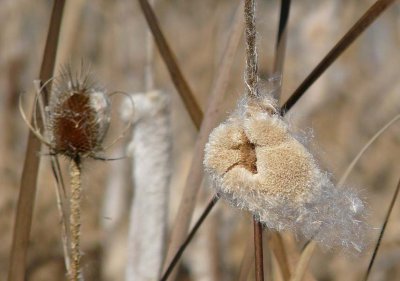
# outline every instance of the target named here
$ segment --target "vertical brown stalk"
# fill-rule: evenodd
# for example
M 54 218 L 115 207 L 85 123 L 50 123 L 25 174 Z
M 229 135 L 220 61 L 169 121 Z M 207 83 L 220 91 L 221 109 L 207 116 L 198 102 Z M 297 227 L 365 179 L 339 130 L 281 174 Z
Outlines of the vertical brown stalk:
M 32 220 L 36 190 L 38 170 L 40 160 L 36 153 L 40 150 L 41 143 L 32 132 L 29 132 L 26 156 L 23 168 L 21 180 L 14 227 L 8 276 L 8 281 L 24 281 L 25 277 L 26 259 Z M 59 33 L 65 0 L 56 0 L 53 7 L 49 27 L 40 73 L 40 81 L 46 81 L 53 76 L 54 64 L 56 55 Z M 48 96 L 44 94 L 44 103 L 47 104 Z M 36 114 L 39 116 L 38 124 L 42 127 L 42 123 L 40 118 L 40 114 Z
M 71 243 L 71 262 L 70 267 L 69 278 L 71 281 L 75 281 L 79 280 L 80 270 L 80 262 L 81 258 L 80 249 L 80 239 L 81 217 L 80 207 L 81 195 L 81 164 L 80 159 L 81 158 L 77 157 L 71 161 L 70 171 L 71 181 L 70 185 L 71 187 L 71 192 L 70 205 L 71 211 L 70 215 Z
M 247 87 L 247 95 L 253 98 L 257 97 L 258 69 L 257 55 L 256 44 L 256 22 L 255 11 L 256 9 L 255 4 L 255 0 L 245 0 L 244 12 L 245 22 L 246 48 L 246 58 L 245 79 L 245 83 Z
M 246 56 L 245 79 L 245 83 L 247 87 L 246 95 L 250 99 L 256 100 L 258 96 L 257 88 L 258 86 L 258 65 L 256 45 L 256 7 L 255 0 L 245 0 L 244 4 L 244 8 L 246 44 Z M 253 218 L 254 230 L 255 263 L 256 281 L 264 281 L 263 260 L 262 224 L 257 221 L 255 217 Z
M 254 235 L 255 255 L 255 273 L 256 281 L 264 281 L 264 277 L 263 258 L 263 244 L 262 233 L 263 231 L 262 224 L 255 219 L 257 218 L 253 218 L 254 228 Z

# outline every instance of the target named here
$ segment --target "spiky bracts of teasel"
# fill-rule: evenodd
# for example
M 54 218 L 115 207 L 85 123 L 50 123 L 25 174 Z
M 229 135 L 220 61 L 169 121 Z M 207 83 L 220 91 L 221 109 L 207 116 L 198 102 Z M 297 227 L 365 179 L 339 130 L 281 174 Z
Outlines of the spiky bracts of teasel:
M 279 231 L 289 230 L 302 237 L 315 240 L 328 248 L 339 246 L 349 249 L 362 250 L 367 226 L 363 221 L 364 211 L 364 205 L 355 192 L 348 189 L 339 189 L 334 186 L 327 173 L 320 170 L 313 156 L 306 148 L 304 144 L 295 137 L 287 123 L 278 113 L 275 100 L 269 97 L 264 97 L 257 100 L 243 100 L 236 111 L 223 123 L 214 129 L 205 148 L 204 166 L 210 176 L 219 195 L 235 206 L 249 211 L 261 222 L 267 227 Z
M 102 150 L 102 142 L 109 126 L 110 120 L 110 102 L 106 93 L 97 88 L 90 78 L 89 74 L 82 69 L 80 74 L 74 75 L 70 69 L 67 67 L 55 81 L 54 90 L 51 96 L 49 105 L 46 110 L 48 117 L 48 130 L 52 152 L 55 154 L 62 154 L 72 159 L 86 157 L 93 157 Z

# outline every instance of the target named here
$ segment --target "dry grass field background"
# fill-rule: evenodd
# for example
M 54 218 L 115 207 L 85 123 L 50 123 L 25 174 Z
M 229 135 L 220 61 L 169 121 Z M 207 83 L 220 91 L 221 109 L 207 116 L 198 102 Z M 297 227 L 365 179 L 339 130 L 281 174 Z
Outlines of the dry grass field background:
M 312 147 L 323 168 L 331 172 L 334 179 L 338 180 L 355 156 L 373 135 L 400 112 L 400 5 L 396 2 L 384 12 L 312 86 L 287 115 L 291 125 L 307 136 L 313 135 Z M 18 99 L 22 93 L 24 109 L 30 114 L 34 95 L 33 81 L 38 77 L 53 1 L 1 0 L 0 5 L 0 240 L 0 280 L 6 280 L 16 206 L 29 129 L 18 111 Z M 68 0 L 65 7 L 55 72 L 64 64 L 79 66 L 81 59 L 89 63 L 96 78 L 107 91 L 145 92 L 144 74 L 147 26 L 137 1 Z M 134 194 L 130 173 L 132 164 L 129 157 L 118 161 L 84 160 L 82 212 L 82 267 L 86 281 L 125 280 L 130 205 Z M 154 9 L 162 29 L 203 112 L 213 83 L 239 1 L 227 0 L 212 1 L 158 0 Z M 283 75 L 282 101 L 286 100 L 314 67 L 374 1 L 298 0 L 292 2 L 287 38 L 287 47 Z M 230 207 L 221 201 L 212 212 L 184 255 L 178 279 L 202 281 L 237 280 L 241 261 L 252 233 L 251 216 Z M 49 157 L 38 152 L 41 162 L 27 263 L 27 281 L 66 280 L 59 214 Z M 369 235 L 374 245 L 400 175 L 400 126 L 398 122 L 384 133 L 364 154 L 344 185 L 360 190 L 368 205 L 371 225 L 375 227 Z M 192 158 L 197 131 L 172 83 L 162 58 L 156 50 L 154 58 L 155 87 L 165 92 L 171 100 L 172 159 L 170 165 L 172 176 L 169 193 L 168 230 L 172 228 Z M 305 280 L 360 280 L 366 271 L 372 252 L 371 246 L 358 256 L 318 249 L 314 254 Z M 396 203 L 369 280 L 400 280 L 400 204 Z M 257 7 L 258 46 L 260 75 L 265 81 L 271 76 L 280 1 L 259 0 Z M 236 53 L 222 109 L 221 121 L 233 110 L 237 99 L 243 93 L 244 43 L 243 38 Z M 269 248 L 270 233 L 265 231 L 265 256 L 266 280 L 283 280 L 274 257 Z M 303 241 L 298 241 L 289 233 L 283 233 L 292 271 L 295 267 Z M 123 125 L 118 119 L 120 99 L 113 104 L 113 120 L 106 141 L 118 135 Z M 205 183 L 200 191 L 194 217 L 198 218 L 212 192 Z M 125 154 L 126 138 L 105 153 L 110 157 Z M 63 171 L 68 169 L 68 159 L 61 159 Z M 252 270 L 247 280 L 254 280 Z

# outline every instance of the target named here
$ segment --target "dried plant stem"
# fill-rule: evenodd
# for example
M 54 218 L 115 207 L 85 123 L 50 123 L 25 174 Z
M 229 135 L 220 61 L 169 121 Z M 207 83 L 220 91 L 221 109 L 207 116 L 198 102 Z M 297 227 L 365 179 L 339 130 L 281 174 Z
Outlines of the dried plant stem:
M 384 222 L 382 227 L 376 244 L 369 265 L 365 276 L 364 281 L 367 281 L 368 279 L 373 265 L 377 254 L 381 244 L 382 239 L 386 229 L 389 218 L 391 214 L 400 190 L 400 178 L 399 180 L 396 189 L 392 197 L 392 199 L 386 214 Z
M 81 251 L 80 250 L 80 239 L 81 217 L 80 200 L 81 202 L 81 165 L 79 157 L 71 161 L 70 171 L 71 183 L 70 181 L 71 191 L 70 206 L 71 210 L 70 217 L 71 241 L 71 263 L 70 267 L 69 278 L 71 281 L 75 281 L 79 280 L 80 270 Z
M 369 25 L 373 23 L 386 8 L 396 0 L 377 0 L 363 15 L 352 27 L 340 40 L 321 61 L 314 69 L 294 92 L 290 98 L 286 102 L 282 107 L 283 112 L 287 111 L 302 95 L 322 74 L 358 37 Z
M 344 183 L 350 174 L 361 157 L 365 152 L 377 138 L 383 134 L 388 128 L 400 119 L 400 114 L 396 116 L 391 120 L 374 135 L 364 146 L 359 152 L 347 168 L 343 175 L 338 183 L 339 187 L 343 186 Z
M 153 67 L 154 61 L 154 45 L 151 30 L 148 29 L 146 32 L 146 59 L 145 68 L 144 72 L 145 72 L 144 78 L 145 82 L 145 87 L 146 93 L 154 88 L 154 71 Z M 154 4 L 155 0 L 149 0 L 149 4 L 150 6 L 154 6 Z
M 277 37 L 275 51 L 274 67 L 273 68 L 275 73 L 282 73 L 283 71 L 283 65 L 285 56 L 287 33 L 287 29 L 289 18 L 291 2 L 291 0 L 281 0 L 281 6 L 279 24 Z
M 257 91 L 258 75 L 258 64 L 257 60 L 256 39 L 256 29 L 255 0 L 245 0 L 244 9 L 245 24 L 246 46 L 246 58 L 245 79 L 245 83 L 247 87 L 246 95 L 252 98 L 256 98 L 258 95 Z
M 22 173 L 14 227 L 8 276 L 8 281 L 21 281 L 25 280 L 26 255 L 29 243 L 29 237 L 31 228 L 34 203 L 37 186 L 37 181 L 38 169 L 40 158 L 36 156 L 41 146 L 40 142 L 30 130 L 28 138 L 28 142 L 25 160 Z M 54 65 L 62 16 L 65 0 L 56 0 L 54 4 L 50 21 L 48 33 L 40 73 L 40 81 L 46 81 L 53 76 Z M 45 104 L 47 104 L 47 97 L 45 94 L 44 99 Z M 39 119 L 39 126 L 42 125 L 40 117 Z
M 400 115 L 397 115 L 375 134 L 360 151 L 353 160 L 339 180 L 338 183 L 338 188 L 342 187 L 344 183 L 362 156 L 365 152 L 373 143 L 380 136 L 393 124 L 400 119 Z M 314 251 L 316 242 L 311 241 L 306 245 L 307 252 L 305 249 L 301 255 L 298 264 L 296 268 L 295 275 L 291 280 L 292 281 L 294 280 L 299 281 L 300 276 L 304 276 L 305 272 L 307 269 L 308 262 L 309 262 Z
M 77 32 L 80 27 L 80 19 L 82 15 L 86 1 L 84 0 L 71 0 L 66 2 L 63 21 L 63 25 L 61 31 L 60 42 L 60 46 L 57 57 L 56 65 L 65 65 L 71 58 L 73 48 L 76 43 Z
M 70 238 L 69 234 L 70 232 L 70 228 L 68 219 L 69 215 L 69 210 L 70 210 L 65 191 L 64 183 L 58 158 L 57 156 L 51 156 L 51 162 L 52 172 L 56 182 L 55 191 L 56 191 L 57 203 L 59 214 L 62 221 L 61 226 L 61 234 L 65 265 L 68 273 L 70 269 L 70 263 L 71 255 L 69 246 L 70 244 Z
M 244 9 L 245 24 L 246 58 L 245 79 L 245 83 L 247 87 L 246 95 L 252 99 L 256 99 L 258 96 L 258 66 L 256 44 L 256 7 L 255 0 L 245 0 Z M 253 217 L 254 231 L 255 260 L 256 281 L 264 281 L 263 258 L 262 229 L 262 224 Z
M 167 67 L 173 82 L 185 105 L 188 111 L 190 116 L 196 127 L 196 128 L 200 128 L 201 123 L 203 118 L 203 114 L 188 83 L 187 82 L 180 69 L 176 58 L 164 36 L 159 25 L 158 21 L 152 8 L 147 0 L 139 0 L 140 6 L 143 12 L 149 27 L 154 37 L 155 42 L 162 57 Z
M 280 270 L 284 281 L 286 281 L 290 280 L 290 269 L 288 259 L 287 257 L 285 248 L 282 237 L 279 232 L 273 232 L 269 235 L 271 235 L 270 242 L 270 247 L 274 254 L 278 263 L 279 267 Z
M 253 217 L 254 231 L 254 235 L 255 255 L 255 277 L 256 281 L 263 281 L 264 279 L 263 257 L 263 245 L 262 240 L 263 228 L 261 223 L 254 218 Z
M 166 281 L 180 259 L 183 253 L 186 248 L 190 243 L 194 236 L 197 232 L 200 226 L 201 226 L 205 219 L 218 201 L 219 198 L 215 195 L 211 200 L 207 206 L 205 210 L 197 221 L 193 228 L 188 235 L 183 243 L 178 250 L 165 272 L 160 280 L 161 281 Z
M 212 87 L 204 120 L 202 123 L 198 137 L 195 146 L 193 158 L 185 186 L 184 190 L 170 238 L 170 241 L 164 266 L 164 271 L 168 267 L 180 247 L 185 240 L 188 232 L 195 205 L 197 194 L 200 187 L 203 176 L 203 167 L 202 163 L 204 154 L 204 147 L 207 141 L 209 134 L 216 125 L 220 117 L 223 98 L 227 88 L 230 77 L 230 72 L 235 54 L 242 35 L 243 27 L 242 12 L 243 6 L 239 4 L 231 27 L 230 34 L 225 50 L 224 55 L 217 71 L 218 74 Z
M 305 247 L 303 251 L 302 252 L 301 256 L 294 272 L 292 276 L 291 281 L 301 281 L 303 278 L 308 267 L 308 265 L 314 252 L 316 246 L 316 242 L 314 241 L 310 241 Z

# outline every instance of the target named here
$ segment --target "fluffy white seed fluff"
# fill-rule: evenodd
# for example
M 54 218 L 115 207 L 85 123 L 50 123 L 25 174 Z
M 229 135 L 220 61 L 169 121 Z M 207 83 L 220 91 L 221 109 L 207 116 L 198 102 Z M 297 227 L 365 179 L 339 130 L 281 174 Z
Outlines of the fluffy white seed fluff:
M 130 145 L 133 159 L 133 171 L 132 176 L 134 183 L 134 195 L 131 212 L 128 247 L 128 258 L 125 280 L 148 281 L 158 280 L 161 272 L 166 238 L 166 225 L 168 209 L 168 201 L 170 173 L 170 160 L 171 147 L 168 94 L 158 91 L 145 92 L 132 95 L 135 108 L 133 117 L 134 127 L 132 141 Z M 128 103 L 125 109 L 130 108 Z M 130 114 L 124 114 L 127 118 Z
M 364 204 L 353 190 L 336 188 L 330 179 L 328 173 L 321 171 L 313 156 L 299 140 L 294 136 L 286 122 L 275 112 L 274 107 L 275 102 L 269 98 L 265 98 L 256 103 L 244 101 L 240 104 L 238 109 L 223 123 L 213 130 L 209 137 L 209 141 L 206 146 L 204 164 L 206 170 L 214 183 L 214 187 L 220 196 L 228 200 L 232 205 L 249 211 L 267 227 L 279 231 L 290 230 L 300 236 L 318 241 L 327 248 L 339 246 L 349 249 L 362 250 L 367 225 L 363 222 Z

